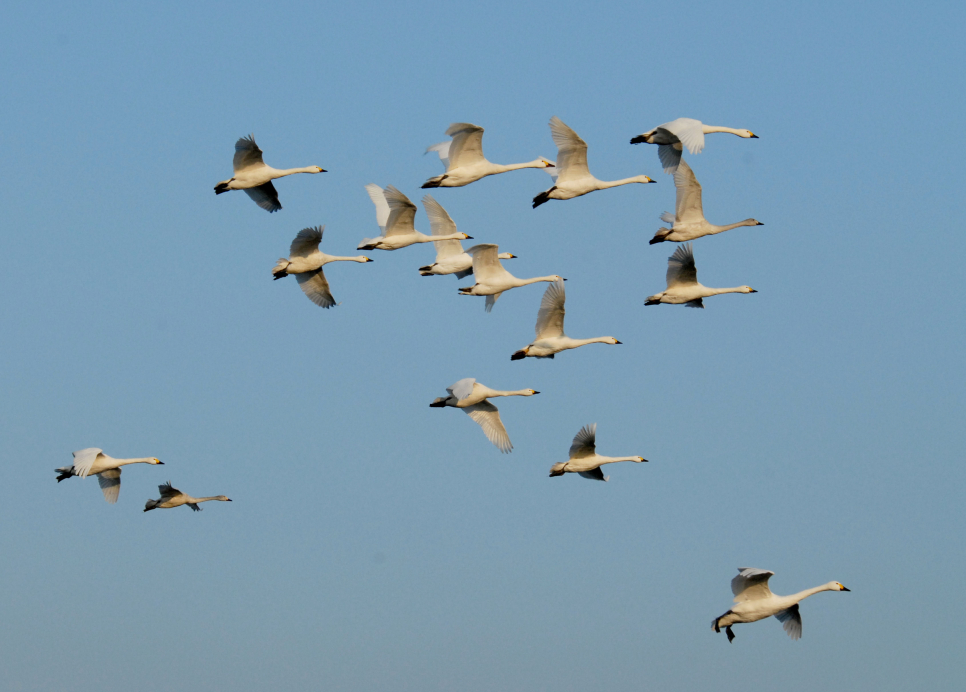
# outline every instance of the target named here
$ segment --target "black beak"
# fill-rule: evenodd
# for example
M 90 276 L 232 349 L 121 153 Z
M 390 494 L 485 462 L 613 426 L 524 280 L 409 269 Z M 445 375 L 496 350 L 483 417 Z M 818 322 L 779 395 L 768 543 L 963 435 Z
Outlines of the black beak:
M 752 133 L 751 138 L 760 138 L 757 135 L 753 134 Z
M 158 464 L 159 465 L 164 465 L 164 462 L 161 462 L 159 459 Z
M 466 240 L 467 238 L 467 240 L 471 239 L 475 239 L 471 236 L 467 236 Z
M 564 281 L 567 281 L 567 279 L 565 278 L 561 279 Z
M 752 288 L 751 293 L 757 293 L 758 291 L 754 289 L 753 290 Z
M 842 589 L 842 591 L 851 591 L 851 590 L 843 586 Z
M 367 262 L 373 262 L 374 260 L 370 258 L 367 258 Z
M 650 460 L 644 459 L 643 458 L 643 462 L 647 462 Z
M 538 391 L 534 391 L 534 394 L 540 394 L 540 392 Z
M 621 342 L 620 341 L 615 339 L 616 344 L 614 345 L 619 345 L 623 343 Z
M 228 501 L 233 501 L 230 499 L 230 498 L 226 500 Z
M 321 169 L 320 172 L 328 172 L 327 170 L 323 169 Z
M 765 225 L 761 222 L 758 222 L 757 225 L 761 226 Z

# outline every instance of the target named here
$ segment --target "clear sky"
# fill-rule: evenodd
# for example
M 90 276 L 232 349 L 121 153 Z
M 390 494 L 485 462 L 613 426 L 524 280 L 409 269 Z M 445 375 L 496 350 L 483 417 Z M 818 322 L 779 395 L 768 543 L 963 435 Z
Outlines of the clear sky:
M 283 3 L 20 3 L 6 9 L 0 31 L 2 226 L 0 237 L 0 426 L 6 482 L 0 488 L 0 689 L 21 691 L 308 690 L 387 692 L 581 690 L 951 690 L 963 688 L 964 424 L 963 196 L 965 12 L 959 3 Z M 442 164 L 421 152 L 457 120 L 480 124 L 488 157 L 501 164 L 556 156 L 546 121 L 557 114 L 589 143 L 590 170 L 604 180 L 648 173 L 658 185 L 630 185 L 532 209 L 529 200 L 551 184 L 544 172 L 524 170 L 433 193 L 464 232 L 520 256 L 507 266 L 517 276 L 567 276 L 567 332 L 574 337 L 614 335 L 624 346 L 593 345 L 544 361 L 510 362 L 509 355 L 530 342 L 543 285 L 512 290 L 486 315 L 482 298 L 460 297 L 453 277 L 420 277 L 415 269 L 434 257 L 429 245 L 371 254 L 374 264 L 336 264 L 325 270 L 340 306 L 325 312 L 305 299 L 292 279 L 273 283 L 270 271 L 301 227 L 326 223 L 323 251 L 347 256 L 378 231 L 365 183 L 393 184 L 417 202 Z M 711 222 L 764 221 L 695 243 L 699 279 L 708 286 L 752 285 L 760 293 L 710 298 L 704 311 L 642 304 L 662 288 L 670 245 L 647 245 L 675 194 L 651 146 L 630 146 L 630 137 L 681 116 L 755 131 L 757 141 L 717 134 L 692 162 Z M 708 625 L 732 603 L 728 580 L 743 565 L 772 569 L 776 594 L 839 580 L 853 592 L 818 594 L 803 603 L 804 638 L 793 643 L 774 619 L 737 627 L 733 645 Z M 212 186 L 230 176 L 234 140 L 251 132 L 274 167 L 320 165 L 330 172 L 278 181 L 283 210 L 269 216 L 240 192 L 215 197 Z M 459 411 L 426 406 L 463 376 L 503 389 L 535 388 L 540 396 L 497 401 L 516 450 L 504 457 Z M 117 457 L 158 456 L 166 465 L 127 468 L 117 506 L 106 505 L 93 478 L 56 483 L 53 470 L 90 445 Z M 646 456 L 651 463 L 615 465 L 609 483 L 546 476 L 581 426 L 594 421 L 601 454 Z M 168 480 L 191 495 L 227 494 L 235 502 L 142 513 L 143 504 Z

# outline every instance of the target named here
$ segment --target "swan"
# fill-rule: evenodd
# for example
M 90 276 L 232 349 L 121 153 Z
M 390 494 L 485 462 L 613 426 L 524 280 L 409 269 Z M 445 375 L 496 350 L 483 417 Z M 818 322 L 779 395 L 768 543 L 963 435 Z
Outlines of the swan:
M 707 222 L 703 214 L 702 189 L 689 165 L 682 160 L 673 176 L 676 189 L 676 198 L 675 213 L 664 212 L 660 219 L 672 225 L 672 229 L 661 227 L 648 243 L 653 244 L 667 241 L 676 242 L 690 241 L 705 236 L 715 234 L 743 226 L 757 226 L 765 225 L 753 218 L 727 225 L 719 226 Z
M 461 279 L 473 273 L 472 264 L 472 258 L 463 249 L 459 240 L 434 240 L 434 245 L 437 252 L 436 260 L 433 264 L 424 266 L 419 268 L 420 276 L 455 274 L 457 278 Z M 446 211 L 430 194 L 426 194 L 422 200 L 423 205 L 429 219 L 433 236 L 449 236 L 458 233 L 455 223 Z M 505 252 L 499 254 L 499 259 L 513 259 L 517 256 Z
M 58 483 L 73 476 L 84 477 L 91 475 L 97 475 L 99 485 L 107 502 L 112 504 L 116 503 L 119 495 L 121 476 L 121 467 L 129 464 L 142 463 L 158 465 L 164 465 L 159 459 L 153 457 L 122 459 L 116 459 L 104 454 L 100 448 L 86 448 L 72 453 L 74 460 L 72 465 L 55 469 Z
M 298 173 L 321 173 L 326 171 L 318 166 L 287 169 L 275 169 L 264 164 L 262 156 L 263 152 L 255 143 L 253 135 L 236 140 L 233 162 L 233 178 L 217 183 L 214 189 L 216 194 L 221 194 L 230 190 L 244 190 L 251 199 L 260 207 L 271 213 L 282 209 L 277 192 L 271 180 Z
M 462 187 L 487 176 L 527 168 L 544 168 L 553 167 L 554 163 L 542 157 L 527 163 L 505 165 L 495 164 L 486 160 L 482 151 L 482 142 L 483 128 L 469 123 L 452 123 L 445 133 L 453 139 L 428 147 L 425 153 L 437 151 L 446 168 L 445 174 L 431 178 L 423 184 L 421 188 L 452 187 Z
M 551 133 L 558 150 L 556 169 L 546 171 L 556 179 L 553 186 L 533 199 L 533 209 L 551 199 L 566 200 L 581 196 L 593 191 L 605 189 L 632 183 L 652 183 L 656 182 L 644 174 L 616 181 L 600 181 L 590 174 L 587 164 L 587 144 L 575 132 L 555 115 L 550 120 Z
M 712 133 L 729 133 L 744 138 L 759 138 L 749 130 L 705 125 L 700 121 L 689 118 L 678 118 L 631 139 L 630 144 L 646 143 L 659 145 L 658 153 L 665 172 L 669 174 L 675 173 L 680 162 L 683 147 L 687 147 L 690 153 L 695 154 L 700 153 L 704 147 L 704 135 Z
M 677 248 L 673 255 L 669 258 L 666 276 L 667 289 L 660 293 L 650 296 L 646 300 L 645 305 L 654 305 L 662 303 L 671 304 L 684 304 L 688 307 L 697 308 L 704 308 L 702 298 L 727 293 L 756 293 L 757 291 L 748 286 L 743 286 L 732 288 L 708 288 L 697 282 L 696 269 L 691 244 L 685 243 Z
M 463 287 L 459 289 L 460 295 L 486 296 L 485 311 L 490 312 L 493 306 L 503 292 L 509 289 L 543 281 L 549 282 L 564 281 L 560 276 L 555 275 L 525 279 L 518 279 L 505 270 L 501 265 L 498 253 L 498 246 L 494 244 L 479 244 L 466 251 L 473 259 L 473 271 L 477 283 L 470 287 Z
M 172 508 L 187 504 L 194 511 L 202 511 L 198 503 L 214 500 L 223 501 L 233 501 L 225 495 L 196 498 L 186 494 L 179 490 L 172 487 L 170 480 L 166 484 L 158 485 L 161 496 L 158 500 L 148 499 L 145 506 L 144 512 L 159 508 Z
M 321 267 L 328 263 L 338 261 L 349 261 L 366 263 L 374 261 L 365 256 L 349 257 L 332 256 L 322 253 L 319 249 L 325 226 L 303 228 L 291 243 L 289 259 L 280 258 L 272 272 L 275 280 L 294 274 L 304 294 L 314 303 L 325 309 L 337 304 L 331 294 L 328 282 Z
M 584 478 L 603 481 L 609 480 L 609 476 L 604 476 L 599 467 L 605 464 L 626 461 L 632 461 L 637 463 L 649 461 L 640 456 L 612 457 L 603 456 L 596 453 L 596 423 L 582 427 L 574 438 L 569 451 L 569 462 L 553 464 L 550 473 L 550 477 L 561 476 L 569 472 L 577 473 Z
M 390 184 L 384 189 L 374 184 L 364 186 L 376 207 L 377 221 L 383 234 L 376 238 L 365 238 L 356 249 L 365 250 L 379 249 L 384 250 L 396 250 L 416 243 L 437 242 L 441 240 L 450 240 L 473 239 L 465 233 L 454 233 L 442 236 L 430 236 L 414 230 L 414 220 L 417 208 L 404 194 Z
M 554 358 L 555 353 L 593 343 L 618 344 L 622 343 L 613 337 L 607 336 L 584 339 L 573 339 L 565 335 L 563 330 L 565 311 L 565 287 L 563 281 L 556 281 L 548 287 L 542 299 L 536 322 L 536 341 L 511 355 L 511 360 L 519 360 L 527 357 Z
M 731 628 L 733 624 L 754 622 L 774 615 L 783 624 L 783 628 L 794 641 L 801 637 L 802 623 L 799 611 L 799 602 L 812 595 L 824 591 L 851 591 L 840 583 L 835 581 L 787 596 L 778 596 L 769 591 L 768 580 L 775 572 L 754 568 L 738 567 L 739 574 L 732 579 L 731 586 L 734 596 L 734 601 L 737 605 L 712 621 L 712 629 L 717 633 L 724 626 L 729 642 L 736 638 Z
M 475 378 L 463 378 L 446 389 L 450 396 L 437 398 L 428 406 L 433 407 L 444 407 L 448 406 L 463 409 L 483 430 L 488 439 L 503 453 L 509 453 L 513 447 L 499 415 L 498 409 L 486 399 L 493 397 L 514 396 L 532 396 L 540 393 L 532 389 L 510 391 L 494 390 L 476 382 Z

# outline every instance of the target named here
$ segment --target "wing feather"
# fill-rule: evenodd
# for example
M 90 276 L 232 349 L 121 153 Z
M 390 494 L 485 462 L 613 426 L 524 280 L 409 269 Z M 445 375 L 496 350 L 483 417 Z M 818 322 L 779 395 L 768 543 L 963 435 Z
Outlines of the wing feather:
M 233 169 L 235 173 L 254 166 L 264 166 L 263 157 L 263 153 L 255 142 L 253 134 L 237 139 L 235 146 L 235 153 L 233 159 Z
M 485 160 L 482 150 L 482 144 L 483 128 L 469 123 L 454 123 L 446 130 L 446 134 L 452 137 L 452 142 L 449 149 L 449 161 L 447 165 L 447 170 L 475 164 Z
M 557 179 L 558 184 L 572 180 L 584 178 L 590 175 L 587 163 L 587 144 L 579 135 L 556 116 L 553 116 L 550 121 L 551 134 L 558 149 L 558 153 L 556 161 Z
M 457 226 L 445 209 L 428 193 L 421 199 L 430 222 L 431 233 L 435 236 L 457 234 Z M 436 261 L 438 262 L 446 258 L 464 253 L 459 239 L 433 241 L 437 254 Z
M 487 438 L 503 453 L 509 453 L 513 448 L 496 406 L 485 400 L 477 404 L 462 409 L 482 428 Z
M 691 154 L 698 154 L 703 150 L 705 142 L 703 127 L 701 121 L 689 118 L 679 118 L 675 120 L 659 126 L 675 135 L 683 145 Z
M 292 242 L 290 248 L 290 257 L 307 257 L 317 251 L 323 236 L 324 229 L 324 225 L 322 226 L 304 228 L 300 231 Z
M 385 236 L 408 235 L 414 233 L 414 221 L 417 208 L 407 197 L 392 185 L 388 185 L 384 191 L 384 197 L 389 209 L 389 215 L 386 225 Z
M 596 452 L 596 431 L 597 423 L 586 425 L 577 433 L 572 442 L 569 452 L 570 459 L 581 458 L 594 455 Z
M 802 628 L 802 623 L 799 608 L 799 603 L 779 612 L 775 616 L 779 621 L 783 623 L 783 628 L 792 640 L 797 640 L 801 638 Z
M 365 188 L 376 208 L 377 223 L 384 234 L 390 213 L 390 209 L 385 197 L 383 189 L 375 184 L 367 184 Z
M 330 291 L 329 283 L 325 277 L 321 267 L 317 270 L 312 272 L 297 273 L 295 276 L 302 291 L 312 302 L 321 307 L 328 308 L 337 305 Z
M 282 209 L 278 196 L 277 191 L 272 182 L 268 181 L 262 185 L 256 187 L 244 189 L 245 193 L 261 208 L 271 213 L 275 212 Z
M 743 567 L 738 569 L 739 574 L 732 579 L 731 586 L 734 596 L 734 602 L 740 602 L 768 598 L 773 595 L 768 586 L 768 581 L 775 572 L 754 568 Z
M 103 453 L 101 448 L 86 448 L 72 453 L 74 458 L 73 467 L 75 475 L 82 477 L 88 476 L 98 456 Z
M 98 482 L 106 501 L 111 504 L 116 504 L 119 494 L 121 479 L 121 468 L 107 470 L 97 474 Z
M 676 221 L 680 223 L 692 223 L 704 221 L 702 198 L 702 187 L 698 182 L 692 170 L 685 160 L 681 160 L 674 175 L 674 181 L 676 189 L 676 205 L 675 209 Z
M 606 481 L 610 478 L 604 475 L 601 468 L 598 467 L 589 471 L 577 472 L 580 476 L 588 479 L 602 481 Z
M 691 243 L 684 243 L 678 247 L 668 261 L 668 267 L 666 275 L 667 288 L 679 285 L 689 285 L 697 283 L 696 269 L 694 259 L 692 247 Z
M 446 390 L 459 401 L 465 399 L 471 395 L 476 381 L 475 378 L 465 378 L 458 381 L 449 387 Z
M 538 313 L 535 331 L 537 339 L 552 337 L 564 336 L 565 299 L 565 287 L 563 281 L 558 280 L 548 286 L 542 299 Z

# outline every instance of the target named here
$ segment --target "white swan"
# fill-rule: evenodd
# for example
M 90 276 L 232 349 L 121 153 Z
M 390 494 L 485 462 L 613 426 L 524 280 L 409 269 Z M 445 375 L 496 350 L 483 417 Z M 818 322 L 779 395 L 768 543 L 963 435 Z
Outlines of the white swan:
M 555 185 L 533 198 L 533 209 L 551 199 L 565 200 L 584 195 L 590 192 L 633 183 L 652 183 L 656 182 L 644 174 L 616 181 L 600 181 L 590 174 L 587 163 L 587 144 L 575 132 L 556 116 L 550 119 L 550 127 L 553 139 L 558 148 L 556 168 L 547 172 L 555 175 Z
M 107 502 L 112 504 L 117 502 L 120 488 L 122 466 L 138 463 L 163 464 L 158 458 L 143 458 L 117 459 L 104 454 L 100 448 L 87 448 L 72 453 L 74 458 L 73 465 L 55 469 L 58 483 L 73 476 L 84 477 L 91 475 L 97 475 L 99 485 Z
M 233 162 L 233 178 L 217 183 L 214 189 L 217 195 L 232 190 L 244 190 L 258 206 L 272 213 L 282 209 L 277 192 L 271 180 L 298 173 L 319 173 L 327 171 L 318 166 L 287 169 L 275 169 L 264 164 L 262 156 L 263 152 L 256 144 L 252 135 L 236 140 Z
M 688 307 L 699 308 L 704 308 L 702 298 L 727 293 L 756 293 L 757 291 L 748 286 L 743 286 L 732 288 L 708 288 L 697 282 L 696 269 L 691 244 L 685 243 L 677 248 L 673 255 L 669 258 L 666 276 L 667 289 L 660 293 L 650 296 L 646 300 L 645 305 L 654 305 L 662 303 L 671 304 L 684 304 Z
M 547 282 L 564 281 L 561 277 L 555 275 L 525 279 L 518 279 L 505 270 L 501 265 L 498 252 L 498 246 L 494 244 L 479 244 L 466 251 L 473 259 L 473 272 L 477 283 L 470 287 L 463 287 L 459 289 L 460 295 L 486 296 L 485 311 L 490 312 L 493 306 L 502 293 L 509 289 L 543 281 Z
M 325 229 L 324 225 L 302 229 L 291 243 L 289 259 L 280 258 L 272 272 L 275 280 L 294 274 L 304 294 L 314 303 L 324 308 L 329 308 L 336 304 L 331 292 L 322 268 L 327 263 L 338 261 L 349 261 L 365 263 L 374 261 L 365 256 L 347 257 L 325 255 L 318 249 Z
M 161 496 L 158 500 L 149 499 L 145 504 L 144 512 L 159 508 L 172 508 L 187 504 L 194 511 L 202 511 L 198 504 L 205 501 L 233 501 L 224 495 L 195 498 L 186 494 L 179 490 L 172 487 L 170 481 L 165 484 L 158 486 Z
M 469 123 L 452 123 L 445 133 L 453 139 L 428 147 L 426 152 L 437 151 L 446 168 L 445 174 L 431 178 L 423 184 L 421 188 L 450 187 L 464 186 L 487 176 L 527 168 L 545 168 L 554 166 L 553 162 L 541 157 L 531 162 L 506 165 L 494 164 L 485 159 L 482 150 L 482 142 L 483 128 Z
M 733 640 L 735 636 L 731 629 L 732 624 L 753 622 L 773 616 L 783 623 L 783 628 L 793 641 L 801 638 L 802 626 L 798 603 L 811 595 L 824 591 L 851 591 L 840 583 L 835 581 L 787 596 L 776 596 L 769 590 L 768 581 L 775 572 L 754 568 L 738 567 L 739 574 L 732 579 L 731 585 L 736 605 L 722 615 L 712 621 L 712 628 L 717 633 L 724 626 L 729 642 Z
M 635 137 L 630 140 L 631 144 L 647 143 L 659 145 L 658 153 L 665 172 L 669 174 L 675 173 L 680 162 L 683 147 L 687 147 L 690 153 L 695 154 L 700 153 L 704 147 L 704 135 L 712 133 L 729 133 L 744 138 L 759 138 L 749 130 L 705 125 L 700 121 L 689 118 L 678 118 Z
M 461 279 L 473 273 L 471 256 L 464 251 L 459 240 L 455 239 L 433 241 L 437 253 L 436 260 L 433 264 L 419 267 L 420 276 L 455 274 L 457 278 Z M 443 207 L 431 196 L 431 195 L 427 194 L 421 199 L 430 222 L 431 230 L 433 237 L 450 236 L 457 234 L 457 228 L 455 223 Z M 513 254 L 504 252 L 499 254 L 499 259 L 512 259 L 517 257 Z
M 671 229 L 662 227 L 648 243 L 653 244 L 667 241 L 676 242 L 690 241 L 707 235 L 716 234 L 742 226 L 759 226 L 764 224 L 752 218 L 732 224 L 720 226 L 709 223 L 704 217 L 702 201 L 702 189 L 689 165 L 682 159 L 674 175 L 674 181 L 676 189 L 676 197 L 675 214 L 666 212 L 659 218 L 672 225 Z
M 593 343 L 618 344 L 622 343 L 613 337 L 607 336 L 584 339 L 574 339 L 564 335 L 565 297 L 565 289 L 563 281 L 556 281 L 548 287 L 542 299 L 536 322 L 536 341 L 511 355 L 511 360 L 519 360 L 527 357 L 554 358 L 555 353 Z
M 444 407 L 448 406 L 462 409 L 481 427 L 489 440 L 504 453 L 509 453 L 513 447 L 499 415 L 498 409 L 486 399 L 493 397 L 514 396 L 532 396 L 540 393 L 532 389 L 510 391 L 494 390 L 476 382 L 475 378 L 464 378 L 447 388 L 448 397 L 437 397 L 429 407 Z
M 417 208 L 404 194 L 390 184 L 384 189 L 374 184 L 364 186 L 376 207 L 377 221 L 383 234 L 376 238 L 365 238 L 356 249 L 365 250 L 377 249 L 384 250 L 395 250 L 417 243 L 435 242 L 443 240 L 473 239 L 465 233 L 454 233 L 443 236 L 429 236 L 415 230 L 414 221 Z
M 646 462 L 647 460 L 640 456 L 612 457 L 603 456 L 596 453 L 596 423 L 583 426 L 574 438 L 569 451 L 569 462 L 553 464 L 550 473 L 550 477 L 561 476 L 569 472 L 576 473 L 585 478 L 603 481 L 607 481 L 610 477 L 605 477 L 600 469 L 601 465 L 623 461 Z

